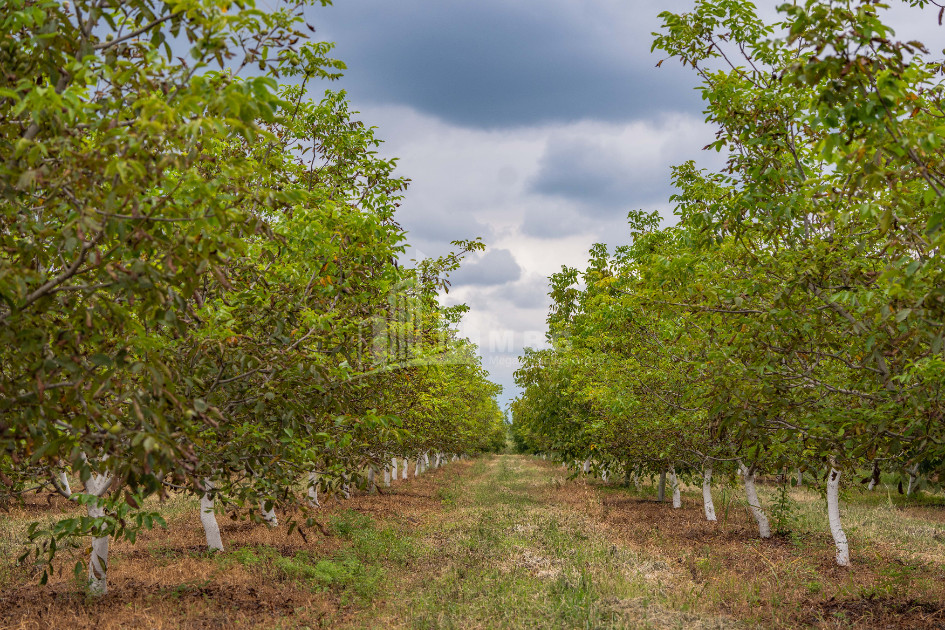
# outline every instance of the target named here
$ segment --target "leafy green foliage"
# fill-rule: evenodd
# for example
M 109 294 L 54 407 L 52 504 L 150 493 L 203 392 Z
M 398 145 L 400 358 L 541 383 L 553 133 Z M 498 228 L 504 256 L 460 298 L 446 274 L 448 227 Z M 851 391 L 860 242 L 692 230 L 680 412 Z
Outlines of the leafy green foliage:
M 503 426 L 496 393 L 469 344 L 456 338 L 457 309 L 442 309 L 437 298 L 465 253 L 483 248 L 481 241 L 457 241 L 455 254 L 409 267 L 400 264 L 406 236 L 393 217 L 409 181 L 395 174 L 396 161 L 378 158 L 379 138 L 349 110 L 344 92 L 327 92 L 319 103 L 306 98 L 311 82 L 336 79 L 345 65 L 329 56 L 332 44 L 309 41 L 301 11 L 308 2 L 281 2 L 263 12 L 247 1 L 177 0 L 173 2 L 16 0 L 0 8 L 0 148 L 0 478 L 12 493 L 36 483 L 70 494 L 53 480 L 60 470 L 71 470 L 84 483 L 94 474 L 108 474 L 111 486 L 100 502 L 106 517 L 70 519 L 30 532 L 37 556 L 53 559 L 60 539 L 91 534 L 135 539 L 136 532 L 158 522 L 143 502 L 173 486 L 201 494 L 211 485 L 231 514 L 256 516 L 257 505 L 306 505 L 297 480 L 315 470 L 327 492 L 396 454 L 432 450 L 459 453 L 488 449 Z

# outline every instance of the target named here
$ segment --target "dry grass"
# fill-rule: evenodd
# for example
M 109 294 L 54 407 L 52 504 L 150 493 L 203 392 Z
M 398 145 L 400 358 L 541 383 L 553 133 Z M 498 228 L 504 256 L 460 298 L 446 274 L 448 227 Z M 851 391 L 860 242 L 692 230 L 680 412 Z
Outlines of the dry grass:
M 23 568 L 10 567 L 25 537 L 25 527 L 30 521 L 73 512 L 74 508 L 63 499 L 29 496 L 24 505 L 14 507 L 1 517 L 0 546 L 9 562 L 0 591 L 0 628 L 94 628 L 105 630 L 116 628 L 257 628 L 332 627 L 363 604 L 351 590 L 326 587 L 294 578 L 291 574 L 271 570 L 272 559 L 291 559 L 302 553 L 313 559 L 333 558 L 352 543 L 343 537 L 309 532 L 305 541 L 297 532 L 289 536 L 285 527 L 277 528 L 219 517 L 226 553 L 218 556 L 207 554 L 196 501 L 183 497 L 172 498 L 161 508 L 169 527 L 144 533 L 135 545 L 114 542 L 110 548 L 109 593 L 101 599 L 90 598 L 74 580 L 71 568 L 76 559 L 84 560 L 85 548 L 66 551 L 48 585 L 37 586 L 36 577 Z M 374 517 L 407 531 L 439 509 L 440 503 L 434 496 L 437 485 L 469 464 L 456 463 L 451 471 L 442 470 L 397 484 L 389 495 L 356 495 L 346 502 L 330 501 L 318 514 L 325 523 L 349 510 Z M 244 561 L 262 554 L 264 561 L 256 566 Z
M 791 533 L 765 541 L 758 538 L 754 522 L 733 487 L 715 492 L 719 522 L 707 523 L 702 512 L 701 489 L 685 491 L 682 510 L 658 503 L 649 487 L 642 494 L 581 480 L 548 484 L 547 500 L 563 503 L 592 516 L 590 520 L 614 543 L 665 563 L 675 607 L 691 606 L 770 627 L 877 628 L 945 628 L 945 529 L 941 522 L 944 505 L 908 507 L 875 503 L 877 498 L 855 490 L 849 492 L 842 512 L 851 545 L 853 569 L 836 567 L 822 498 L 815 490 L 792 490 Z M 762 491 L 762 502 L 771 510 L 777 496 L 770 486 Z M 550 474 L 561 475 L 560 469 L 548 466 Z

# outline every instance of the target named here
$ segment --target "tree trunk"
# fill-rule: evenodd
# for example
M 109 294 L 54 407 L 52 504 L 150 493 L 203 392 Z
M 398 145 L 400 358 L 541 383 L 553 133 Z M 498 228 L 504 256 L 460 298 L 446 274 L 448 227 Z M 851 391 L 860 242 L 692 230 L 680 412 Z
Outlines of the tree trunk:
M 374 465 L 370 465 L 368 469 L 367 482 L 368 488 L 368 492 L 373 495 L 376 491 L 376 486 L 375 481 L 376 471 Z
M 90 593 L 94 595 L 104 595 L 107 591 L 107 576 L 109 536 L 92 537 L 91 552 L 88 571 L 89 587 Z M 93 473 L 86 484 L 85 493 L 100 497 L 105 493 L 111 482 L 111 476 Z M 105 516 L 105 511 L 98 501 L 90 501 L 87 505 L 87 513 L 89 518 L 97 518 Z
M 274 509 L 274 501 L 265 499 L 260 501 L 260 511 L 263 519 L 269 527 L 278 527 L 278 519 Z M 266 506 L 267 501 L 270 502 L 271 507 L 267 511 Z
M 828 517 L 831 531 L 836 547 L 836 561 L 839 566 L 850 566 L 848 541 L 842 528 L 839 509 L 839 491 L 840 471 L 834 468 L 834 462 L 832 462 L 827 484 L 827 495 Z
M 911 495 L 913 491 L 917 490 L 918 472 L 918 464 L 916 464 L 908 470 L 909 474 L 909 481 L 906 493 L 907 496 Z
M 591 468 L 591 461 L 589 458 L 584 461 L 582 471 L 584 474 L 588 474 L 590 472 Z
M 665 502 L 665 496 L 666 478 L 667 474 L 664 469 L 660 474 L 658 485 L 658 502 Z
M 71 496 L 72 492 L 67 473 L 64 471 L 60 471 L 58 475 L 58 480 L 60 487 L 61 491 L 67 496 Z
M 398 477 L 398 457 L 392 457 L 390 465 L 391 475 L 391 480 L 396 481 Z
M 740 471 L 742 475 L 749 507 L 752 514 L 758 526 L 760 537 L 766 539 L 771 537 L 770 526 L 757 494 L 754 475 L 754 467 L 748 468 L 739 462 Z
M 401 479 L 405 481 L 408 479 L 408 475 L 409 461 L 405 456 L 402 461 L 402 466 Z
M 384 487 L 389 488 L 391 485 L 391 472 L 389 464 L 385 464 L 384 471 L 383 479 Z
M 605 468 L 602 472 L 602 477 L 601 475 L 602 480 L 605 484 L 608 483 L 609 477 L 609 468 Z
M 713 470 L 711 465 L 706 465 L 704 469 L 703 491 L 704 509 L 707 521 L 715 521 L 717 520 L 715 512 L 713 499 L 711 491 L 711 483 Z
M 681 509 L 681 497 L 678 479 L 675 473 L 674 467 L 671 466 L 668 474 L 671 488 L 673 493 L 673 509 Z
M 205 479 L 204 482 L 205 491 L 202 495 L 200 501 L 200 519 L 205 532 L 205 537 L 209 551 L 224 551 L 219 525 L 215 515 L 215 498 L 214 485 L 210 479 Z
M 319 473 L 313 471 L 309 473 L 308 480 L 308 500 L 310 505 L 316 507 L 320 507 L 318 496 Z
M 880 474 L 881 474 L 878 462 L 874 461 L 873 466 L 871 477 L 868 486 L 868 491 L 873 491 L 880 481 Z
M 416 477 L 420 475 L 422 471 L 422 455 L 418 455 L 416 460 L 415 471 L 414 476 Z
M 796 473 L 797 477 L 797 487 L 801 487 L 803 484 L 803 471 L 799 468 L 798 468 Z

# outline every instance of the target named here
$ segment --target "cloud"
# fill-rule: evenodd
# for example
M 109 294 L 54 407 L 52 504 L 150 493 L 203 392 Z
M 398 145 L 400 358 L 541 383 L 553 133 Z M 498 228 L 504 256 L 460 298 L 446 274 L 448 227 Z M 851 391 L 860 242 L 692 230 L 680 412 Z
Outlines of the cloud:
M 462 267 L 450 276 L 450 282 L 455 287 L 467 285 L 483 285 L 487 286 L 504 284 L 518 280 L 521 276 L 522 270 L 516 261 L 511 251 L 507 249 L 491 249 L 478 259 L 468 263 L 464 263 Z
M 712 162 L 715 167 L 720 165 L 721 157 L 701 152 L 701 148 L 713 138 L 702 121 L 689 116 L 666 116 L 655 122 L 639 121 L 621 125 L 596 123 L 584 123 L 564 128 L 550 136 L 539 164 L 539 170 L 530 184 L 533 192 L 579 202 L 576 208 L 582 215 L 610 220 L 618 214 L 625 215 L 628 210 L 666 203 L 673 190 L 671 182 L 671 167 L 691 159 L 699 159 L 701 163 Z
M 701 108 L 692 74 L 679 66 L 654 67 L 661 55 L 650 53 L 651 33 L 659 27 L 658 12 L 669 6 L 648 1 L 584 0 L 579 3 L 568 0 L 474 0 L 443 2 L 415 0 L 347 0 L 310 16 L 320 29 L 320 35 L 338 43 L 336 53 L 350 68 L 341 84 L 359 101 L 406 105 L 456 125 L 481 128 L 497 128 L 586 119 L 624 121 L 674 111 L 698 112 Z
M 548 279 L 543 276 L 536 274 L 531 274 L 517 282 L 503 285 L 492 291 L 490 298 L 504 300 L 519 309 L 540 309 L 543 313 L 550 303 Z

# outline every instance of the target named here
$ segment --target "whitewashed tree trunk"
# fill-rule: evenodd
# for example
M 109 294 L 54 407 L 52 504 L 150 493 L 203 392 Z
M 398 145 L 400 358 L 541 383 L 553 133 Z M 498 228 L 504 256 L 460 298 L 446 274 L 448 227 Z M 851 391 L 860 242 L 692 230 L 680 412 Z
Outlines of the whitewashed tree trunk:
M 451 462 L 455 462 L 458 460 L 458 456 L 455 454 L 453 454 L 451 460 Z
M 673 494 L 673 509 L 681 509 L 681 497 L 678 479 L 675 473 L 674 467 L 670 467 L 669 473 L 668 473 L 670 484 Z
M 349 478 L 347 473 L 343 473 L 342 476 L 343 483 L 341 488 L 342 490 L 342 495 L 345 500 L 350 499 L 350 489 Z
M 390 466 L 391 473 L 391 477 L 392 481 L 396 481 L 398 477 L 398 458 L 392 456 Z
M 423 457 L 423 468 L 424 472 L 425 472 L 430 469 L 430 465 L 431 465 L 430 459 L 429 452 L 424 452 Z
M 878 463 L 874 461 L 871 475 L 870 480 L 868 486 L 868 490 L 873 491 L 878 483 L 880 479 L 880 471 Z
M 391 471 L 389 465 L 385 465 L 384 470 L 383 481 L 384 487 L 390 488 L 391 484 Z
M 839 493 L 840 471 L 835 469 L 832 462 L 827 484 L 827 496 L 828 518 L 831 531 L 836 547 L 836 561 L 839 566 L 850 566 L 848 541 L 842 527 L 839 509 Z
M 666 478 L 667 474 L 664 469 L 660 474 L 658 485 L 658 502 L 665 502 L 665 496 Z
M 591 461 L 588 457 L 583 463 L 582 471 L 584 474 L 588 474 L 590 472 L 591 468 Z
M 641 476 L 640 467 L 638 466 L 634 472 L 634 480 L 635 490 L 639 493 L 641 490 Z
M 210 479 L 205 479 L 204 482 L 205 491 L 202 495 L 200 501 L 200 519 L 205 532 L 205 537 L 209 551 L 224 551 L 219 525 L 215 515 L 215 500 L 214 485 Z
M 751 512 L 758 526 L 760 537 L 766 539 L 771 537 L 770 526 L 766 515 L 760 503 L 755 484 L 755 472 L 753 468 L 748 468 L 739 462 L 740 471 L 742 475 L 748 503 Z
M 368 492 L 372 494 L 376 492 L 376 488 L 375 481 L 376 472 L 375 468 L 372 464 L 368 469 L 367 479 L 368 483 Z
M 602 473 L 602 480 L 605 484 L 608 483 L 609 477 L 610 476 L 609 472 L 609 468 L 605 468 Z
M 717 521 L 711 489 L 711 483 L 713 470 L 711 465 L 706 465 L 704 469 L 703 491 L 704 509 L 707 521 Z
M 415 471 L 414 476 L 417 477 L 421 474 L 422 470 L 422 455 L 418 455 L 416 459 Z
M 60 471 L 58 475 L 58 481 L 60 488 L 61 492 L 67 496 L 71 496 L 72 492 L 67 473 L 64 471 Z
M 409 463 L 406 457 L 402 461 L 402 468 L 401 479 L 405 481 L 408 479 L 408 473 Z
M 309 473 L 308 480 L 308 500 L 310 505 L 314 507 L 320 507 L 318 496 L 319 473 L 313 471 Z
M 796 474 L 797 476 L 797 486 L 799 487 L 803 485 L 803 472 L 799 467 Z
M 274 509 L 274 501 L 271 500 L 271 507 L 267 511 L 266 507 L 267 499 L 264 499 L 259 502 L 261 516 L 269 527 L 278 527 L 278 519 Z
M 88 571 L 89 587 L 90 593 L 94 595 L 104 595 L 107 591 L 107 575 L 109 540 L 108 536 L 92 537 L 91 552 Z M 85 492 L 100 498 L 107 490 L 111 482 L 111 476 L 93 473 L 86 484 Z M 87 513 L 90 518 L 98 518 L 105 516 L 105 511 L 98 501 L 90 501 L 87 505 Z
M 908 470 L 909 474 L 909 481 L 906 493 L 907 496 L 911 495 L 917 488 L 918 474 L 918 464 L 916 464 Z

